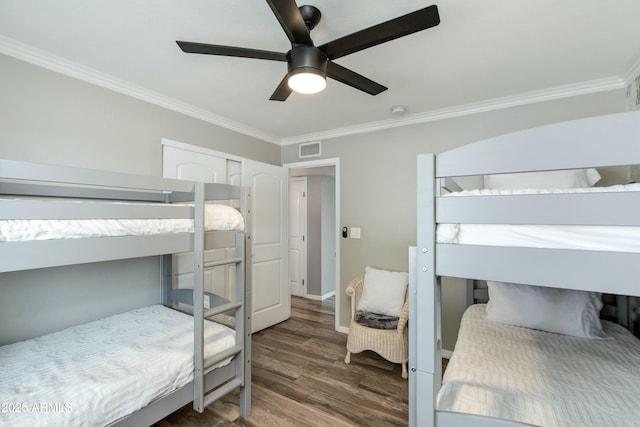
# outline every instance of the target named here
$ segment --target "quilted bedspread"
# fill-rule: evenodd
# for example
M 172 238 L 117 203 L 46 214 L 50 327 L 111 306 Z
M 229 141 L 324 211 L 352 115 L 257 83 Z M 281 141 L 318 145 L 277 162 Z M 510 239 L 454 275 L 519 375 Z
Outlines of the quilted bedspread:
M 478 304 L 470 307 L 464 315 L 453 355 L 447 367 L 437 402 L 437 409 L 503 418 L 547 427 L 590 426 L 597 427 L 640 426 L 640 341 L 622 327 L 611 322 L 603 321 L 603 327 L 608 339 L 593 339 L 577 338 L 486 321 L 485 305 Z
M 107 425 L 190 382 L 193 377 L 193 317 L 160 305 L 155 305 L 116 315 L 32 339 L 0 347 L 0 426 L 100 426 Z M 217 323 L 205 321 L 205 359 L 235 345 L 235 334 L 231 329 Z M 230 359 L 226 359 L 216 366 L 228 364 Z

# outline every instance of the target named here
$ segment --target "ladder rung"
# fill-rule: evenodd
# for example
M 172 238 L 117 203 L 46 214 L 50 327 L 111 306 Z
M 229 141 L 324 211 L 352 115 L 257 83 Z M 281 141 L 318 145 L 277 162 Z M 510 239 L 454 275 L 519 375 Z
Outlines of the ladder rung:
M 234 379 L 205 395 L 203 400 L 204 408 L 236 388 L 242 385 L 242 380 L 235 378 Z
M 234 356 L 238 354 L 242 351 L 242 347 L 237 345 L 214 355 L 213 357 L 209 359 L 204 367 L 204 373 L 208 370 L 213 366 L 219 363 L 225 359 L 229 357 Z
M 243 261 L 243 257 L 237 257 L 233 258 L 229 258 L 221 260 L 215 261 L 205 262 L 204 267 L 207 268 L 225 265 L 228 265 L 237 264 Z
M 237 301 L 235 302 L 233 301 L 228 303 L 213 307 L 204 311 L 204 318 L 209 318 L 227 311 L 236 309 L 242 306 L 242 301 Z

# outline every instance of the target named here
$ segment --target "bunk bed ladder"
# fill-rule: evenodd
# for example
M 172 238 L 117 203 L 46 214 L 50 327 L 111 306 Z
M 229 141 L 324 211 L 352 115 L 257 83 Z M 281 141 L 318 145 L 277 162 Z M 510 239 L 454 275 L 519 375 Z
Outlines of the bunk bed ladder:
M 204 258 L 205 245 L 204 220 L 204 183 L 196 183 L 195 189 L 194 250 L 194 278 L 193 301 L 194 333 L 194 369 L 193 392 L 193 408 L 202 414 L 204 408 L 237 387 L 242 387 L 241 391 L 240 406 L 242 416 L 248 416 L 250 409 L 250 391 L 246 381 L 248 368 L 250 349 L 247 345 L 250 341 L 250 318 L 245 309 L 250 306 L 245 277 L 245 234 L 240 232 L 236 234 L 235 257 L 206 264 Z M 204 358 L 204 320 L 229 311 L 235 311 L 236 345 L 224 351 L 217 354 L 205 363 Z M 234 265 L 236 273 L 235 300 L 204 310 L 204 270 L 210 266 Z M 205 374 L 212 367 L 230 357 L 237 357 L 235 377 L 224 384 L 208 392 L 205 392 Z M 246 197 L 241 197 L 242 204 Z

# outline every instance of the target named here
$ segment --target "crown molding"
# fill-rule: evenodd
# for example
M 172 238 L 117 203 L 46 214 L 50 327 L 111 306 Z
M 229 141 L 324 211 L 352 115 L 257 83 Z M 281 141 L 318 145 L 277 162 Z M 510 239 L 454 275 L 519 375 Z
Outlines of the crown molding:
M 640 57 L 629 70 L 625 75 L 625 84 L 627 85 L 632 83 L 635 77 L 640 75 Z
M 85 66 L 38 49 L 10 38 L 0 35 L 0 53 L 131 97 L 258 139 L 278 145 L 289 145 L 377 131 L 491 111 L 588 94 L 624 88 L 640 73 L 640 58 L 623 77 L 613 77 L 560 86 L 476 103 L 431 111 L 352 126 L 314 133 L 305 134 L 282 138 L 264 132 L 177 100 L 146 89 Z
M 7 37 L 0 35 L 0 53 L 4 54 L 29 63 L 123 94 L 167 109 L 264 141 L 278 145 L 282 142 L 277 137 L 220 116 L 177 100 L 146 89 L 104 73 L 49 53 Z
M 388 119 L 359 125 L 340 128 L 324 132 L 306 134 L 282 139 L 280 145 L 289 145 L 318 140 L 323 140 L 363 133 L 372 132 L 399 127 L 446 119 L 485 112 L 565 98 L 624 88 L 627 84 L 625 79 L 618 77 L 608 78 L 588 81 L 574 84 L 559 86 L 543 90 L 524 93 L 513 96 L 499 98 L 481 102 L 409 115 L 399 118 Z M 636 65 L 640 67 L 640 62 Z

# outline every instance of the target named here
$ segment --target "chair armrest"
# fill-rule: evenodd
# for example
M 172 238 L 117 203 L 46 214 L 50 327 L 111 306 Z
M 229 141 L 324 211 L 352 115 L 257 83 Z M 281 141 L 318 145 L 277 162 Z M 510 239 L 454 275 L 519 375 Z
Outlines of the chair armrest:
M 398 333 L 403 333 L 404 328 L 407 326 L 408 321 L 409 309 L 409 305 L 407 300 L 405 298 L 405 302 L 402 308 L 402 310 L 399 319 L 397 329 Z
M 354 279 L 347 285 L 346 292 L 351 298 L 351 305 L 352 319 L 355 317 L 356 308 L 362 294 L 364 282 L 364 276 L 359 276 Z

